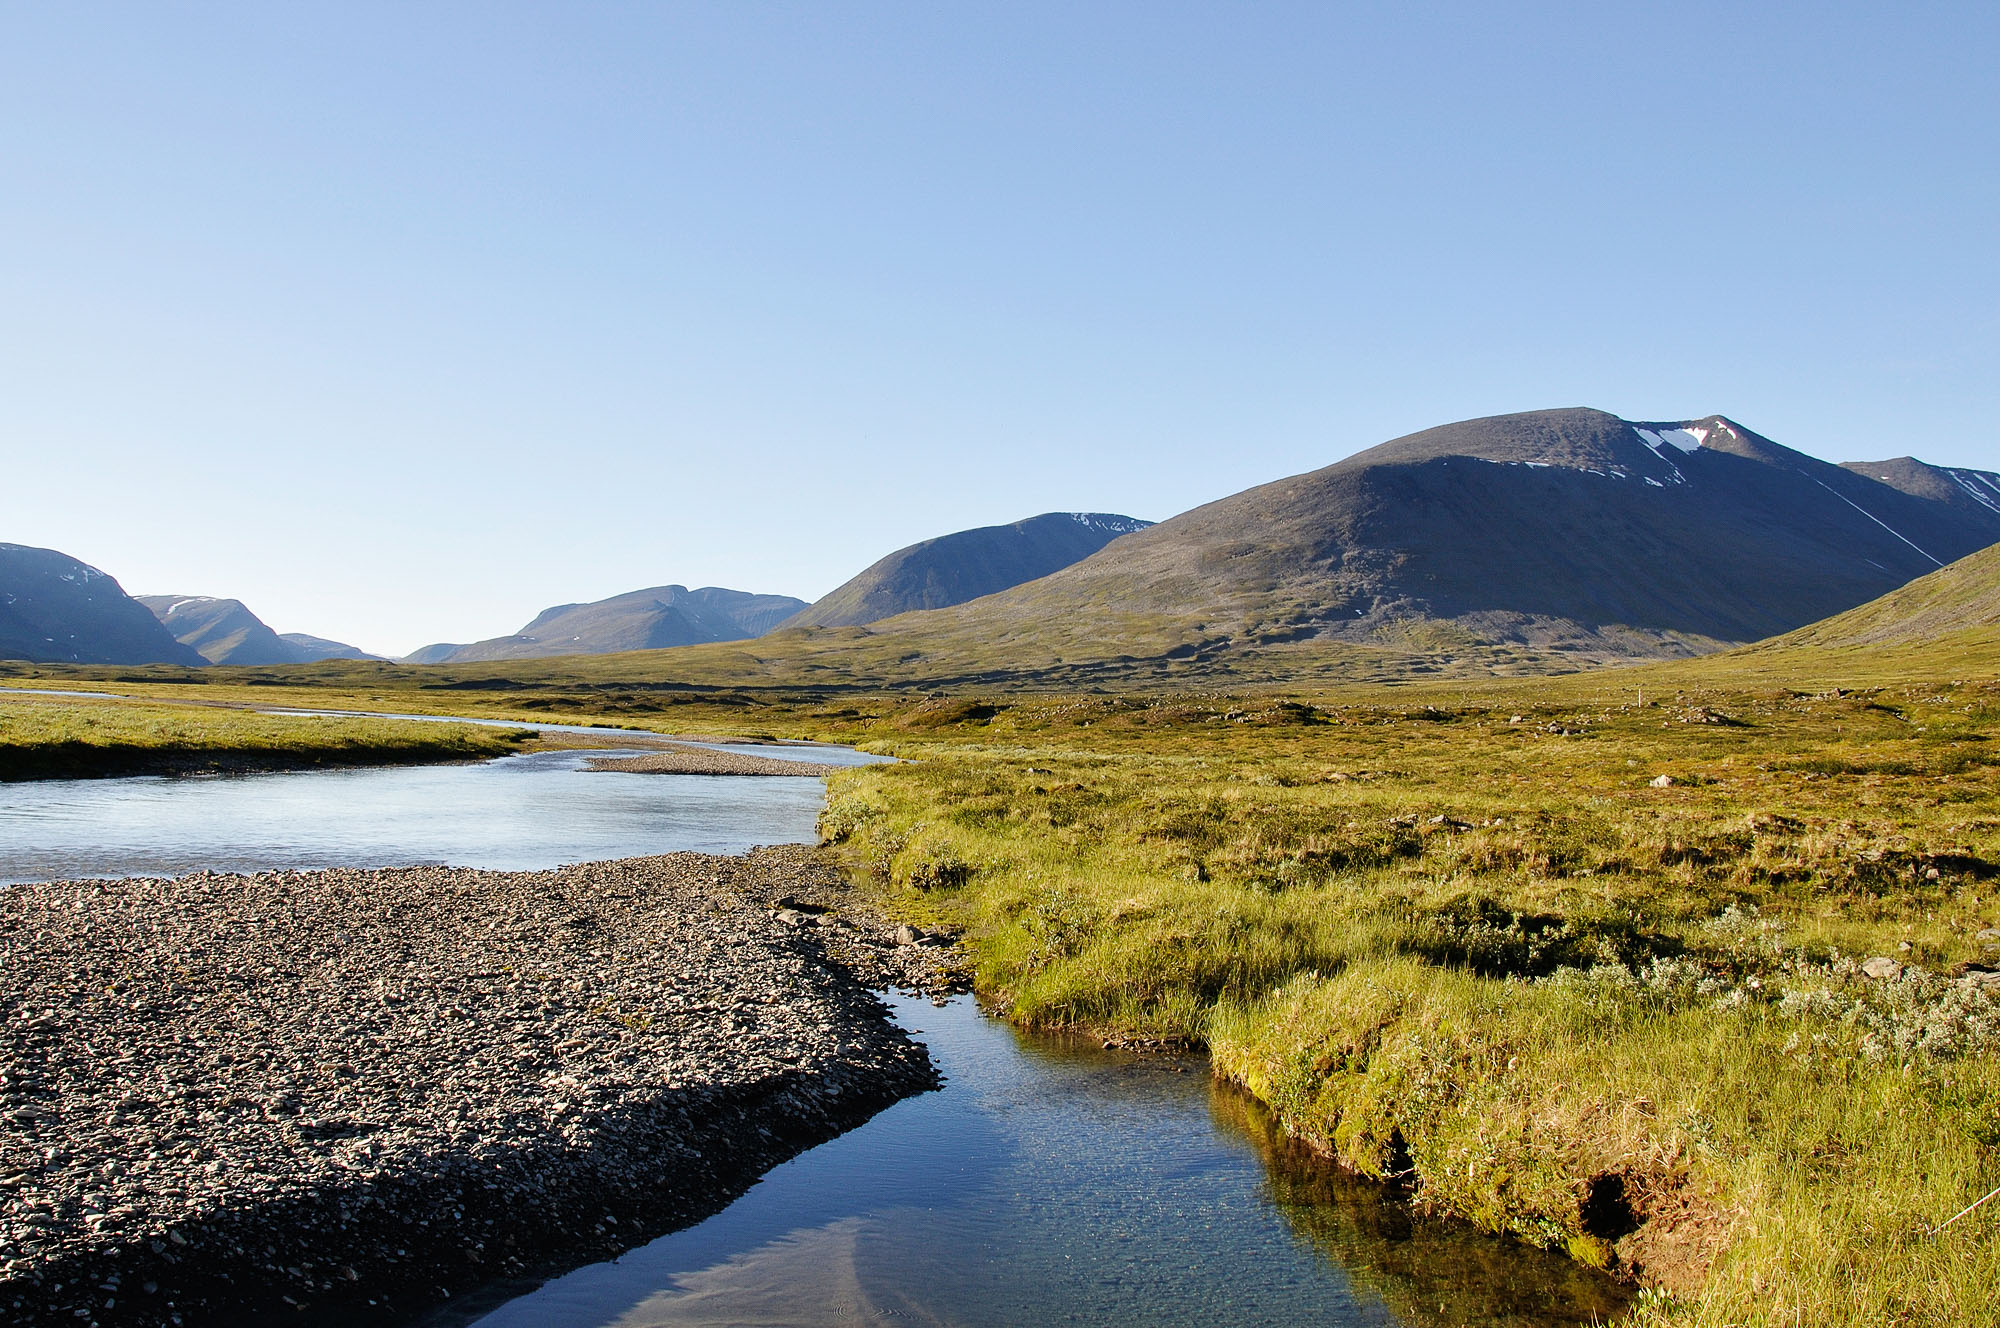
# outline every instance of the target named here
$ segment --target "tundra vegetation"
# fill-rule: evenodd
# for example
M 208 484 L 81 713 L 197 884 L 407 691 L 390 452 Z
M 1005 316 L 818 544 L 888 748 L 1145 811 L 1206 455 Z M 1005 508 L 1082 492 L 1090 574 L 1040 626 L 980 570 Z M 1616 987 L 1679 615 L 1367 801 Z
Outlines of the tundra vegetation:
M 1416 1204 L 1627 1272 L 1654 1288 L 1632 1311 L 1636 1323 L 1969 1323 L 2000 1319 L 2000 1211 L 1947 1220 L 2000 1184 L 2000 1004 L 1980 976 L 2000 936 L 2000 684 L 1953 680 L 1803 691 L 1653 671 L 1502 687 L 1319 698 L 1152 697 L 932 702 L 901 714 L 887 748 L 914 761 L 837 775 L 822 830 L 863 877 L 913 915 L 964 930 L 984 989 L 1021 1022 L 1207 1045 L 1217 1069 L 1268 1103 L 1288 1130 L 1360 1172 L 1405 1186 Z
M 1200 1045 L 1296 1139 L 1406 1192 L 1411 1203 L 1632 1275 L 1647 1288 L 1628 1315 L 1638 1325 L 2000 1322 L 2000 1199 L 1952 1220 L 2000 1182 L 2000 978 L 2000 779 L 2000 699 L 1995 644 L 1981 637 L 1910 650 L 1776 650 L 1566 677 L 1274 690 L 1244 684 L 1144 694 L 914 696 L 817 689 L 804 677 L 762 690 L 623 691 L 595 674 L 439 694 L 345 667 L 329 672 L 321 702 L 604 719 L 682 732 L 725 731 L 852 741 L 911 760 L 834 774 L 821 834 L 864 890 L 917 924 L 960 932 L 989 999 L 1021 1023 Z M 258 686 L 214 676 L 205 695 L 306 698 L 312 683 L 293 675 Z
M 0 780 L 91 777 L 145 773 L 199 773 L 346 765 L 414 764 L 487 758 L 516 751 L 533 732 L 492 727 L 335 716 L 271 715 L 249 710 L 179 704 L 0 694 Z

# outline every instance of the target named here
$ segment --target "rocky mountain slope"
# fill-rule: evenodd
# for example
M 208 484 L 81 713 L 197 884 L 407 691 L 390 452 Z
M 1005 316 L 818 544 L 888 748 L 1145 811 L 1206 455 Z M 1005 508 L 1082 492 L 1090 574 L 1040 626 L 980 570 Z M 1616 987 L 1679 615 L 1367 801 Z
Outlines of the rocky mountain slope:
M 1201 653 L 1295 642 L 1347 643 L 1442 652 L 1493 645 L 1572 654 L 1581 662 L 1683 656 L 1768 637 L 1846 610 L 1999 540 L 2000 510 L 1907 488 L 1785 448 L 1720 415 L 1676 422 L 1630 422 L 1598 410 L 1566 408 L 1466 421 L 1399 438 L 1322 469 L 1242 492 L 1117 540 L 1095 555 L 1042 579 L 955 608 L 874 624 L 870 632 L 908 631 L 948 649 L 965 637 L 1006 642 L 1013 658 Z
M 1798 646 L 1921 646 L 1982 629 L 1990 634 L 2000 630 L 2000 544 L 1965 557 L 1866 604 L 1772 640 L 1769 645 L 1777 649 Z
M 1148 527 L 1152 523 L 1130 517 L 1098 513 L 1049 513 L 1005 525 L 978 528 L 929 539 L 890 553 L 789 620 L 784 626 L 835 626 L 864 624 L 905 612 L 946 607 L 1001 591 L 1047 575 L 1089 557 L 1119 537 Z
M 1905 493 L 1941 503 L 1974 517 L 1980 517 L 1987 513 L 2000 514 L 2000 474 L 1968 468 L 1939 467 L 1907 456 L 1879 462 L 1844 462 L 1842 468 L 1889 485 Z
M 179 642 L 145 607 L 127 595 L 110 575 L 55 550 L 0 543 L 0 658 L 35 661 L 119 664 L 168 663 L 196 666 L 204 662 L 195 651 Z
M 195 649 L 207 663 L 252 666 L 313 662 L 326 659 L 375 659 L 356 647 L 303 634 L 277 634 L 239 600 L 204 596 L 150 595 L 136 597 L 182 643 Z
M 438 643 L 405 656 L 405 662 L 424 663 L 483 661 L 607 653 L 749 639 L 763 634 L 807 606 L 795 597 L 757 594 L 716 587 L 693 589 L 671 585 L 640 590 L 591 603 L 558 605 L 544 611 L 516 634 L 465 645 Z

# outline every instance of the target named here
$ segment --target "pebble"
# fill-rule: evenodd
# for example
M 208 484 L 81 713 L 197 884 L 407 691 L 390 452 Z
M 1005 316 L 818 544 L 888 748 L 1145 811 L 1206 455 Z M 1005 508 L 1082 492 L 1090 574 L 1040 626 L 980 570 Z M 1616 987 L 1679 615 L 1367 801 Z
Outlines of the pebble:
M 924 1051 L 886 1021 L 869 986 L 942 984 L 952 961 L 918 948 L 899 967 L 886 925 L 866 918 L 853 929 L 786 926 L 768 900 L 840 895 L 839 875 L 811 849 L 798 845 L 730 859 L 685 853 L 516 874 L 437 867 L 55 882 L 0 887 L 0 1263 L 0 1323 L 162 1324 L 237 1321 L 309 1307 L 321 1320 L 360 1324 L 408 1323 L 450 1287 L 541 1276 L 625 1250 L 716 1210 L 770 1166 L 937 1082 Z M 90 1292 L 115 1277 L 141 1291 L 108 1299 Z
M 844 768 L 830 764 L 722 751 L 691 745 L 666 745 L 668 749 L 642 756 L 590 758 L 587 763 L 590 770 L 656 774 L 694 774 L 781 777 L 823 777 Z

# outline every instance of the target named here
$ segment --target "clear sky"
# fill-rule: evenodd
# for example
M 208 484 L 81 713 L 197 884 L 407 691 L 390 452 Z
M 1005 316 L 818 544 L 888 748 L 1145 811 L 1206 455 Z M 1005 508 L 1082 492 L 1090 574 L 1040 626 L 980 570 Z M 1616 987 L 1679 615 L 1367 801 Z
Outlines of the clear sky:
M 1159 518 L 1410 431 L 1465 417 L 1572 404 L 1667 420 L 1718 412 L 1815 456 L 2000 465 L 2000 6 L 994 3 L 103 4 L 0 0 L 0 540 L 56 547 L 112 572 L 128 590 L 237 596 L 271 623 L 391 652 L 513 631 L 542 607 L 675 581 L 817 597 L 890 549 L 926 536 L 1068 508 Z

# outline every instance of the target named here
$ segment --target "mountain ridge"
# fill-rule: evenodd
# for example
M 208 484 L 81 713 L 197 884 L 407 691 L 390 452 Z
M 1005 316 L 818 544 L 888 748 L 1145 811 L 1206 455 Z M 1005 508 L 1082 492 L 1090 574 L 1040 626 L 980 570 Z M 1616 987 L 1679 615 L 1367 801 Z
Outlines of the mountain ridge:
M 689 588 L 675 584 L 645 588 L 597 601 L 556 605 L 545 609 L 516 633 L 467 644 L 435 643 L 403 657 L 403 662 L 424 664 L 492 661 L 620 652 L 749 639 L 761 635 L 807 606 L 804 601 L 788 596 L 765 595 L 716 587 Z
M 1147 528 L 1153 523 L 1121 515 L 1089 512 L 1051 512 L 1003 525 L 972 528 L 916 542 L 886 555 L 782 624 L 781 628 L 859 626 L 905 612 L 948 607 L 1032 581 L 1088 557 L 1118 537 Z
M 239 599 L 197 595 L 144 595 L 135 597 L 181 642 L 197 651 L 208 664 L 250 666 L 319 662 L 326 659 L 379 659 L 347 644 L 306 635 L 276 633 Z
M 1703 653 L 1773 635 L 1861 603 L 2000 537 L 2000 512 L 1963 512 L 1794 451 L 1719 415 L 1671 422 L 1634 422 L 1585 407 L 1463 421 L 1388 441 L 1320 469 L 1245 490 L 1171 518 L 1035 582 L 935 613 L 938 628 L 1009 633 L 1070 648 L 1088 643 L 1071 625 L 1081 616 L 1140 615 L 1193 644 L 1221 637 L 1267 642 L 1308 638 L 1382 644 L 1419 623 L 1469 641 L 1585 651 L 1632 659 Z M 875 623 L 878 632 L 911 620 Z
M 196 666 L 205 662 L 200 655 L 177 640 L 144 606 L 125 593 L 113 576 L 57 550 L 0 542 L 0 657 L 45 663 L 128 664 L 165 663 Z

